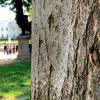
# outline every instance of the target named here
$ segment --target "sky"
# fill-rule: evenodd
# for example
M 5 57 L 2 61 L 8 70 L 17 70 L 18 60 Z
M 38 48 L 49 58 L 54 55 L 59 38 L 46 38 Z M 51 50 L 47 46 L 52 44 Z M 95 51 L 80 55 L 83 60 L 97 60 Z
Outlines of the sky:
M 15 13 L 9 10 L 9 6 L 5 7 L 1 7 L 0 5 L 0 22 L 7 21 L 15 19 Z

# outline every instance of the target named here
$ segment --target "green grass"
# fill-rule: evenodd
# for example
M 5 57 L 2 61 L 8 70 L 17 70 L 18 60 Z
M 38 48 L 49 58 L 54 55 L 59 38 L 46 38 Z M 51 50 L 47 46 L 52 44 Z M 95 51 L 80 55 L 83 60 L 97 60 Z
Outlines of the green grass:
M 6 98 L 6 100 L 30 100 L 30 76 L 31 64 L 30 60 L 15 60 L 14 62 L 10 64 L 0 65 L 0 100 L 1 100 L 2 97 Z
M 0 40 L 0 46 L 4 45 L 5 43 L 9 43 L 9 41 L 7 40 Z M 12 40 L 11 39 L 10 44 L 18 45 L 18 40 L 16 39 L 17 40 Z M 30 45 L 32 41 L 32 40 L 30 38 L 29 43 Z
M 0 46 L 4 45 L 5 43 L 9 43 L 8 40 L 0 40 Z M 18 44 L 18 40 L 11 40 L 10 43 L 13 44 L 17 45 Z

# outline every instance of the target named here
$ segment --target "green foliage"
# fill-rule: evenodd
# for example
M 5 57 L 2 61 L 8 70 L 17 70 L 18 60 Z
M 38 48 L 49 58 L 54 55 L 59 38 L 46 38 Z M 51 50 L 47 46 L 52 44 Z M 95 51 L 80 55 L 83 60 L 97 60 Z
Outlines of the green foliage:
M 23 6 L 25 7 L 27 12 L 31 11 L 30 10 L 30 7 L 32 3 L 32 0 L 23 0 Z
M 15 4 L 14 0 L 0 0 L 0 5 L 4 7 L 5 6 L 10 5 L 12 7 L 10 8 L 13 12 L 15 9 Z M 32 0 L 23 0 L 23 5 L 26 11 L 29 13 L 30 7 L 32 3 Z
M 30 8 L 28 12 L 29 12 L 29 21 L 32 21 L 32 6 L 30 6 Z
M 29 36 L 30 39 L 31 37 L 31 35 L 32 33 L 28 31 L 27 31 L 24 33 L 28 36 Z
M 1 97 L 7 98 L 6 100 L 30 100 L 29 97 L 30 99 L 30 76 L 31 64 L 30 60 L 15 60 L 14 62 L 10 64 L 0 65 L 0 97 L 3 98 Z

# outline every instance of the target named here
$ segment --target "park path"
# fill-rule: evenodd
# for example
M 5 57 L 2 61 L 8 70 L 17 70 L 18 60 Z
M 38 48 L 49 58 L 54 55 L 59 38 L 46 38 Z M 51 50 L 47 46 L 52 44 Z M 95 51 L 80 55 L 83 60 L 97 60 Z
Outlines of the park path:
M 8 64 L 14 61 L 14 59 L 18 58 L 17 57 L 17 54 L 13 55 L 5 55 L 0 52 L 0 64 Z
M 18 53 L 12 54 L 6 55 L 8 54 L 4 54 L 3 49 L 4 48 L 0 47 L 0 64 L 6 64 L 11 63 L 15 58 L 16 60 L 17 56 Z

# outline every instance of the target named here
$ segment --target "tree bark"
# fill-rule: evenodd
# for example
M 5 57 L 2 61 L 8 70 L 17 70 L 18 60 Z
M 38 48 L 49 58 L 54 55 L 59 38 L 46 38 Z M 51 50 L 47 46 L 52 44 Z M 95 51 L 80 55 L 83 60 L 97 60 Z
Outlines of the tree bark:
M 100 1 L 98 0 L 33 0 L 33 12 L 32 33 L 33 31 L 32 38 L 32 69 L 31 96 L 31 100 L 100 100 L 99 96 L 100 94 L 100 83 L 99 85 L 100 79 L 97 77 L 100 77 L 99 72 L 100 67 L 99 66 L 99 58 L 96 60 L 96 64 L 92 63 L 90 59 L 92 53 L 89 51 L 94 44 L 94 46 L 93 50 L 97 53 L 99 54 L 100 28 L 99 30 L 100 24 Z M 96 56 L 99 57 L 98 55 Z

